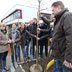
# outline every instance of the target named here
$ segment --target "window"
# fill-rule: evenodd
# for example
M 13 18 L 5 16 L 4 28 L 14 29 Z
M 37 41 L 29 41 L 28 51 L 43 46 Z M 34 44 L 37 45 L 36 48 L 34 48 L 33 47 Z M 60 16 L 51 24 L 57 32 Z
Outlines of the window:
M 22 12 L 21 14 L 22 10 L 18 9 L 17 9 L 5 18 L 2 20 L 1 21 L 6 23 L 7 22 L 17 19 L 21 19 L 22 17 Z

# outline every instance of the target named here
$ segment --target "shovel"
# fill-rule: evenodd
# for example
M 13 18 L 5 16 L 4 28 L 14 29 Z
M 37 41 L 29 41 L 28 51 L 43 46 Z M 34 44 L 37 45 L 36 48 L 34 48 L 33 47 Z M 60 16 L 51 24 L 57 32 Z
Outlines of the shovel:
M 48 72 L 51 67 L 52 67 L 54 63 L 54 59 L 53 59 L 49 56 L 51 56 L 51 48 L 50 50 L 51 43 L 48 38 L 48 56 L 46 60 L 45 69 L 44 67 L 44 72 Z M 49 61 L 49 59 L 50 59 L 50 60 Z
M 12 61 L 11 56 L 12 54 L 10 46 L 10 42 L 8 45 L 8 54 L 6 60 L 6 69 L 9 70 L 11 66 Z

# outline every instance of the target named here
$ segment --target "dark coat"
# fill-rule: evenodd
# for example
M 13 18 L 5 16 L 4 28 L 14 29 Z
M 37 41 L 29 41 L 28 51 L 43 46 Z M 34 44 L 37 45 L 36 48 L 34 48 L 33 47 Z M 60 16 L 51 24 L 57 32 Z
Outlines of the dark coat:
M 20 30 L 20 43 L 22 48 L 24 48 L 26 43 L 26 36 L 27 38 L 26 33 L 26 29 L 23 29 L 22 33 L 20 29 L 19 32 Z
M 56 16 L 55 15 L 56 20 L 54 24 L 54 30 L 53 39 L 52 46 L 51 46 L 53 53 L 52 51 L 52 56 L 59 59 L 63 61 L 64 60 L 66 60 L 72 63 L 72 13 L 68 12 L 68 10 L 66 9 L 61 12 Z
M 26 31 L 26 39 L 29 41 L 31 41 L 31 34 L 30 36 L 31 32 L 31 26 L 29 26 L 31 25 L 27 26 Z M 28 34 L 28 32 L 29 32 L 29 33 Z
M 42 23 L 44 24 L 40 24 L 42 25 L 38 27 L 41 29 L 39 34 L 39 38 L 42 38 L 39 40 L 39 44 L 40 43 L 45 45 L 47 42 L 48 44 L 48 38 L 50 35 L 50 31 L 51 33 L 50 29 L 50 25 L 47 25 L 46 23 Z M 43 37 L 44 37 L 44 38 L 43 39 Z
M 31 34 L 38 36 L 37 35 L 37 23 L 33 23 L 31 27 Z M 34 46 L 36 43 L 37 39 L 36 38 L 32 36 Z
M 44 17 L 41 17 L 41 19 L 45 22 L 43 23 L 47 24 L 46 27 L 47 25 L 46 30 L 47 33 L 48 31 L 48 37 L 52 37 L 51 29 L 50 24 L 52 21 L 51 20 Z

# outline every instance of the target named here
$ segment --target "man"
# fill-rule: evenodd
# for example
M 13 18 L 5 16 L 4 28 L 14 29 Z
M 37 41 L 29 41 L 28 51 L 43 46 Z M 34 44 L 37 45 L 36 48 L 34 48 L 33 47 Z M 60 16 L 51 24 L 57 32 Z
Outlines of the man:
M 37 19 L 35 18 L 33 18 L 33 22 L 31 28 L 31 33 L 33 36 L 32 37 L 32 41 L 33 45 L 32 43 L 33 47 L 32 45 L 33 51 L 33 58 L 35 58 L 35 50 L 36 42 L 36 38 L 34 36 L 36 35 L 37 37 Z
M 43 17 L 41 17 L 41 20 L 39 22 L 39 28 L 37 29 L 39 32 L 38 36 L 39 36 L 40 39 L 39 40 L 40 52 L 40 56 L 42 59 L 43 55 L 43 50 L 45 47 L 45 55 L 47 58 L 48 52 L 48 37 L 50 37 L 51 31 L 50 27 L 50 23 L 45 22 L 43 19 Z
M 72 72 L 72 13 L 69 12 L 68 9 L 65 9 L 64 5 L 61 1 L 57 1 L 53 3 L 52 6 L 52 11 L 54 15 L 55 19 L 54 26 L 54 31 L 52 44 L 51 49 L 52 47 L 52 55 L 55 59 L 55 64 L 54 65 L 55 67 L 53 72 Z

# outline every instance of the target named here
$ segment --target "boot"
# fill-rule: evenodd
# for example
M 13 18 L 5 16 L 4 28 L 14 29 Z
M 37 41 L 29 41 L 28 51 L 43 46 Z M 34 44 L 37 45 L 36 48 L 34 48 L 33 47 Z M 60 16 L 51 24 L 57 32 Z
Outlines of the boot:
M 3 61 L 3 65 L 2 72 L 7 72 L 6 69 L 6 61 Z
M 6 68 L 4 68 L 3 67 L 2 72 L 7 72 Z
M 3 68 L 6 68 L 6 61 L 3 61 Z
M 0 64 L 0 72 L 2 72 L 2 64 Z

